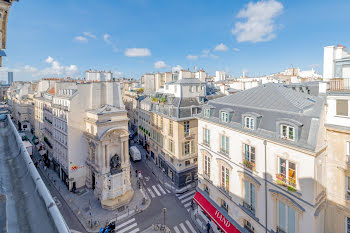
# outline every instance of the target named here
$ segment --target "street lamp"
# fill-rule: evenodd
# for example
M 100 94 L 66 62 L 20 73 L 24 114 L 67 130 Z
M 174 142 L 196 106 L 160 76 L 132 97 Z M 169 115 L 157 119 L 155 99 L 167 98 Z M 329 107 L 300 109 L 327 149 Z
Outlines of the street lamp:
M 164 232 L 165 230 L 165 214 L 167 209 L 165 208 L 163 208 L 162 212 L 163 210 L 163 220 Z

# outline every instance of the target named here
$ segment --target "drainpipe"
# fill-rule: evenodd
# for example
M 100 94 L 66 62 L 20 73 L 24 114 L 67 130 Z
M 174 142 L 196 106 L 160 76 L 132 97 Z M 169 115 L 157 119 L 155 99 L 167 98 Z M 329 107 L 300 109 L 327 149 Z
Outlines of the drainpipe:
M 266 233 L 268 232 L 267 229 L 267 220 L 268 216 L 267 209 L 267 162 L 266 149 L 267 141 L 265 140 L 263 141 L 265 152 L 264 151 L 265 167 L 265 172 L 264 176 L 265 188 L 265 231 Z

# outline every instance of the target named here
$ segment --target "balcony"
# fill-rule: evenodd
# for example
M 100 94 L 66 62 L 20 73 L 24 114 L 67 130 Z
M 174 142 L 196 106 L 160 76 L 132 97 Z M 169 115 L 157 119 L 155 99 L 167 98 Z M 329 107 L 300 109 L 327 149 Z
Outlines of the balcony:
M 341 78 L 332 78 L 334 79 L 330 79 L 329 86 L 329 90 L 332 91 L 350 91 L 350 79 L 346 78 L 347 79 Z
M 288 191 L 290 191 L 295 192 L 296 190 L 296 182 L 295 178 L 290 177 L 287 181 L 287 179 L 285 175 L 283 174 L 276 174 L 276 181 L 277 185 L 281 185 L 282 186 L 287 187 Z
M 243 160 L 243 165 L 247 168 L 253 171 L 257 170 L 256 169 L 255 164 L 255 162 L 250 161 L 246 159 Z

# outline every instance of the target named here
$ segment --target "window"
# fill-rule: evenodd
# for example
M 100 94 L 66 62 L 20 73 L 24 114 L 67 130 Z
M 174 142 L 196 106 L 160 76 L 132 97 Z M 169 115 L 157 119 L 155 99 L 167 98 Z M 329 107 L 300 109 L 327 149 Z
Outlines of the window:
M 192 181 L 192 175 L 193 174 L 190 173 L 186 174 L 186 178 L 185 182 L 188 183 Z
M 346 181 L 346 192 L 347 196 L 350 196 L 350 177 L 348 176 L 345 177 Z
M 343 116 L 348 116 L 348 100 L 345 100 L 339 99 L 337 100 L 336 101 L 336 115 Z
M 277 233 L 295 233 L 296 231 L 296 214 L 294 209 L 288 206 L 282 202 L 280 201 L 278 201 L 278 222 Z
M 224 166 L 221 166 L 221 189 L 222 187 L 225 191 L 229 191 L 229 169 Z
M 211 168 L 211 157 L 207 155 L 204 155 L 204 174 L 210 178 Z
M 210 109 L 204 109 L 204 117 L 205 117 L 209 118 L 210 116 Z
M 185 162 L 185 166 L 189 166 L 190 164 L 190 160 L 186 160 Z
M 170 152 L 174 153 L 174 144 L 173 140 L 169 139 L 168 143 L 169 142 L 168 146 L 170 147 L 168 148 Z
M 221 199 L 221 206 L 227 213 L 228 211 L 228 205 L 225 200 Z
M 294 142 L 295 138 L 295 128 L 291 126 L 285 125 L 281 125 L 281 138 L 291 140 L 293 140 Z
M 247 181 L 244 181 L 244 197 L 243 206 L 249 210 L 254 214 L 255 214 L 255 203 L 256 205 L 255 196 L 256 190 L 255 185 Z
M 243 144 L 243 154 L 244 158 L 243 163 L 245 166 L 246 167 L 252 170 L 255 170 L 255 147 L 253 147 L 247 144 Z
M 203 144 L 208 145 L 209 147 L 210 143 L 210 130 L 205 128 L 203 128 L 204 135 L 203 138 Z
M 190 92 L 193 92 L 194 90 L 194 86 L 190 86 L 189 89 Z
M 184 153 L 182 154 L 186 155 L 190 154 L 190 141 L 186 141 L 188 142 L 184 142 L 183 145 L 183 151 Z
M 188 136 L 189 134 L 189 130 L 190 126 L 189 121 L 185 121 L 184 124 L 184 132 L 185 136 Z
M 163 129 L 163 117 L 160 117 L 160 128 Z
M 228 113 L 223 111 L 222 113 L 221 111 L 221 121 L 224 122 L 228 122 L 229 120 L 229 116 L 228 118 L 229 114 Z
M 346 217 L 346 233 L 350 233 L 350 218 L 348 217 Z
M 295 163 L 289 161 L 281 158 L 279 160 L 279 173 L 277 176 L 277 182 L 283 184 L 283 185 L 287 185 L 295 188 L 296 186 L 296 167 Z
M 169 120 L 169 135 L 172 136 L 173 134 L 173 121 L 171 120 Z
M 227 136 L 221 135 L 221 146 L 220 151 L 223 153 L 228 154 L 229 152 L 229 137 Z
M 251 223 L 247 220 L 244 220 L 244 228 L 248 230 L 248 232 L 253 233 L 254 233 L 254 229 L 255 230 Z
M 250 117 L 245 117 L 244 120 L 244 127 L 250 129 L 254 129 L 255 125 L 254 127 L 254 118 Z

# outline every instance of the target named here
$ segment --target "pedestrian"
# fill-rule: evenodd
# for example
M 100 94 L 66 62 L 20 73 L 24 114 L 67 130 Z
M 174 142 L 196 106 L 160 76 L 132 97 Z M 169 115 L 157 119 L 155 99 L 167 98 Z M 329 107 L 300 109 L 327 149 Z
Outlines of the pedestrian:
M 135 172 L 136 178 L 138 174 L 138 170 L 136 168 Z
M 211 226 L 209 220 L 207 224 L 206 223 L 207 233 L 210 233 Z

